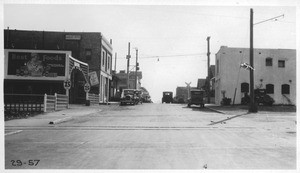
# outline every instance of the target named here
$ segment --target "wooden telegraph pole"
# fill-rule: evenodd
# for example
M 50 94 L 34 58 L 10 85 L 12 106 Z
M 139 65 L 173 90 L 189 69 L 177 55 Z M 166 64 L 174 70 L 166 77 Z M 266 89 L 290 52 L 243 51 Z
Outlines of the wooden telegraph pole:
M 207 52 L 207 59 L 208 57 L 207 64 L 208 71 L 207 78 L 207 83 L 208 81 L 207 86 L 208 84 L 207 89 L 207 103 L 210 103 L 210 37 L 207 37 L 207 45 L 208 43 Z
M 128 54 L 126 58 L 127 58 L 127 89 L 129 89 L 129 73 L 130 59 L 130 41 L 128 44 Z
M 138 83 L 137 77 L 137 73 L 139 69 L 137 68 L 139 68 L 138 65 L 138 48 L 135 48 L 136 52 L 136 64 L 135 68 L 136 66 L 135 71 L 135 89 L 138 89 L 137 81 Z
M 256 111 L 257 113 L 257 106 L 255 105 L 254 96 L 254 57 L 253 40 L 253 10 L 251 7 L 250 12 L 250 66 L 253 67 L 249 69 L 250 71 L 250 99 L 249 112 L 255 113 Z

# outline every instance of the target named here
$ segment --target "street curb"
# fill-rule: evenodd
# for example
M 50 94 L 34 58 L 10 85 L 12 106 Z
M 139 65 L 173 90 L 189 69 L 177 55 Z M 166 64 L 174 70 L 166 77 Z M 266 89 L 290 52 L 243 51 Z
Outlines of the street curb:
M 99 103 L 99 105 L 118 105 L 120 103 L 118 102 L 109 102 L 105 103 Z
M 61 119 L 53 120 L 55 121 L 50 121 L 49 124 L 57 124 L 68 121 L 73 119 L 73 118 L 71 115 L 70 117 L 66 117 Z
M 24 130 L 20 130 L 11 132 L 5 134 L 5 136 L 19 133 L 23 131 Z
M 212 108 L 210 107 L 205 107 L 215 112 L 223 114 L 227 114 L 226 113 Z

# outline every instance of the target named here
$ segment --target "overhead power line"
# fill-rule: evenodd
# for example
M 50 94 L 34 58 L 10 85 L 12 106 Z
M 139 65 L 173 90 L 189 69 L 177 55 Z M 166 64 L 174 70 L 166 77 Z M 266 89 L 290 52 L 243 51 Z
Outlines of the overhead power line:
M 252 24 L 255 25 L 266 22 L 272 20 L 273 20 L 277 21 L 279 17 L 280 19 L 280 17 L 284 18 L 284 14 L 268 19 Z
M 204 55 L 207 53 L 200 53 L 196 54 L 185 54 L 171 55 L 163 55 L 153 56 L 149 56 L 139 57 L 142 58 L 154 58 L 169 57 L 173 57 L 188 56 L 195 56 L 200 55 Z
M 145 59 L 150 58 L 154 58 L 169 57 L 183 57 L 181 56 L 189 57 L 202 55 L 206 55 L 206 53 L 198 53 L 196 54 L 182 54 L 168 55 L 164 55 L 150 56 L 140 56 L 139 58 Z M 117 59 L 124 59 L 124 57 L 122 58 L 118 57 Z

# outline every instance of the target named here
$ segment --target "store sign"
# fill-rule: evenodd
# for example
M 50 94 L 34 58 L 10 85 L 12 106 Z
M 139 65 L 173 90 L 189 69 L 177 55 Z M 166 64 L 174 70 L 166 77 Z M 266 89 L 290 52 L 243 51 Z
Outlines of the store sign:
M 68 40 L 81 40 L 81 35 L 65 35 L 65 39 Z
M 88 74 L 89 76 L 91 86 L 98 85 L 99 83 L 98 77 L 96 71 L 92 71 L 94 72 L 91 72 Z
M 20 52 L 10 52 L 9 51 L 8 56 L 7 75 L 20 76 L 28 77 L 26 76 L 35 77 L 61 77 L 65 76 L 66 60 L 66 54 L 62 53 L 42 53 Z

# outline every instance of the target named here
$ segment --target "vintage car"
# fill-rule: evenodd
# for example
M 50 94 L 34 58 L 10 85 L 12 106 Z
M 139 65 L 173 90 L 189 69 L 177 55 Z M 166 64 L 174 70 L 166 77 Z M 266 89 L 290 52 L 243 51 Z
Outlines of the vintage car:
M 190 93 L 190 98 L 188 98 L 188 107 L 191 107 L 191 105 L 200 105 L 200 107 L 204 107 L 205 103 L 204 104 L 205 98 L 204 99 L 205 95 L 204 93 L 206 92 L 203 90 L 191 90 Z
M 120 105 L 124 105 L 129 104 L 134 105 L 136 102 L 136 97 L 135 90 L 133 89 L 124 89 L 122 92 L 120 101 Z
M 266 89 L 255 89 L 254 92 L 254 99 L 255 103 L 259 105 L 272 106 L 274 103 L 275 102 L 273 98 L 266 93 Z M 246 94 L 245 92 L 245 96 L 243 98 L 242 97 L 241 104 L 246 105 L 250 103 L 250 97 L 247 92 Z
M 173 103 L 173 92 L 166 91 L 164 92 L 163 93 L 162 103 Z

